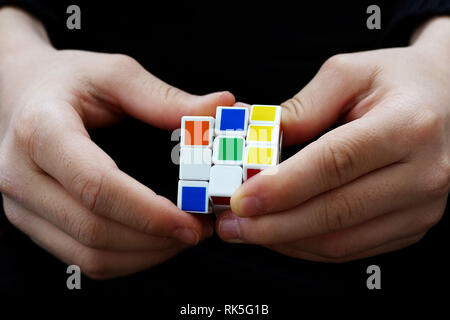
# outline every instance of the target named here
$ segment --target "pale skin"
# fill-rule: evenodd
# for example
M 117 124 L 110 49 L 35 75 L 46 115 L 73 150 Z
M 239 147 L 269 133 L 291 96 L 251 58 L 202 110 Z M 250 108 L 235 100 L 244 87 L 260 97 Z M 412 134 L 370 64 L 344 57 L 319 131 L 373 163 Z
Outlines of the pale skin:
M 284 103 L 282 123 L 287 143 L 296 144 L 317 136 L 345 113 L 344 124 L 323 136 L 280 165 L 276 176 L 257 175 L 243 185 L 232 198 L 233 213 L 225 212 L 217 219 L 216 230 L 224 241 L 260 244 L 287 255 L 305 259 L 324 261 L 346 261 L 397 249 L 418 241 L 431 226 L 438 222 L 444 210 L 450 182 L 450 67 L 449 18 L 439 18 L 431 21 L 417 32 L 410 47 L 336 56 L 330 59 L 311 82 L 296 97 Z M 216 105 L 232 105 L 236 102 L 230 92 L 222 92 L 200 96 L 192 95 L 170 86 L 153 76 L 134 60 L 128 56 L 69 50 L 55 50 L 50 44 L 41 24 L 19 9 L 5 8 L 0 10 L 0 185 L 7 219 L 39 245 L 67 263 L 79 265 L 83 272 L 93 278 L 110 278 L 128 274 L 154 266 L 172 257 L 188 246 L 194 245 L 213 233 L 212 221 L 205 217 L 184 213 L 173 204 L 119 170 L 112 159 L 90 140 L 87 129 L 111 124 L 128 114 L 151 125 L 167 129 L 178 128 L 181 115 L 214 115 Z M 260 195 L 264 210 L 247 200 L 251 195 Z
M 408 47 L 338 55 L 329 59 L 307 86 L 294 97 L 283 103 L 282 123 L 286 142 L 290 144 L 301 143 L 319 135 L 339 119 L 341 125 L 325 134 L 282 163 L 270 174 L 254 176 L 239 188 L 231 199 L 232 212 L 224 212 L 217 221 L 216 230 L 223 240 L 233 242 L 259 244 L 289 256 L 316 261 L 341 262 L 372 256 L 406 247 L 420 240 L 430 228 L 438 222 L 444 213 L 450 186 L 450 17 L 438 17 L 429 21 L 415 33 Z
M 129 274 L 158 264 L 172 257 L 188 246 L 195 245 L 204 238 L 212 235 L 214 226 L 210 219 L 181 211 L 170 201 L 154 192 L 120 170 L 109 156 L 90 140 L 87 128 L 105 126 L 116 122 L 125 114 L 165 129 L 177 129 L 182 114 L 203 115 L 214 114 L 217 105 L 231 105 L 236 101 L 230 92 L 222 92 L 200 96 L 188 94 L 157 79 L 131 58 L 123 55 L 66 50 L 59 51 L 52 48 L 41 24 L 23 11 L 11 8 L 0 9 L 0 187 L 3 197 L 4 210 L 9 221 L 38 244 L 68 264 L 76 264 L 91 278 L 108 278 Z

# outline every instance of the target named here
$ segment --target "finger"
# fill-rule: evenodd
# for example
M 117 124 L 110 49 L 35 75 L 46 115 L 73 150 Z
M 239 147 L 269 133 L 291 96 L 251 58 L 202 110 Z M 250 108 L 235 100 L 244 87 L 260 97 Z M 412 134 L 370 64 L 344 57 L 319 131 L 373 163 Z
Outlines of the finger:
M 316 136 L 334 123 L 352 106 L 366 98 L 370 97 L 374 100 L 373 95 L 370 95 L 372 84 L 378 71 L 377 66 L 367 65 L 367 60 L 362 58 L 360 54 L 341 54 L 328 59 L 315 76 L 301 91 L 292 98 L 281 104 L 283 108 L 281 123 L 284 131 L 284 144 L 302 143 Z
M 158 127 L 168 129 L 179 128 L 182 115 L 214 116 L 218 105 L 231 106 L 235 101 L 234 96 L 227 91 L 199 96 L 190 94 L 167 84 L 151 74 L 132 58 L 124 55 L 100 55 L 102 68 L 91 73 L 91 82 L 98 90 L 100 95 L 106 96 L 119 106 L 127 113 L 141 120 Z
M 96 214 L 109 218 L 139 231 L 156 236 L 173 237 L 189 244 L 196 244 L 203 237 L 202 232 L 203 227 L 201 221 L 194 216 L 183 212 L 167 199 L 157 195 L 151 190 L 123 172 L 119 170 L 112 159 L 102 150 L 90 140 L 83 127 L 80 119 L 63 117 L 49 113 L 38 122 L 38 127 L 27 143 L 29 147 L 31 159 L 43 170 L 55 179 L 90 211 Z M 61 109 L 66 108 L 70 109 L 70 105 L 61 104 L 56 108 Z
M 92 278 L 101 279 L 116 277 L 133 273 L 157 265 L 170 258 L 182 250 L 183 246 L 161 251 L 120 252 L 100 250 L 86 247 L 75 240 L 57 228 L 47 221 L 35 215 L 31 212 L 12 201 L 6 201 L 5 211 L 14 212 L 14 214 L 8 214 L 9 217 L 15 216 L 16 221 L 12 221 L 14 225 L 29 236 L 33 241 L 46 250 L 66 263 L 78 265 L 83 273 Z
M 241 216 L 249 216 L 281 211 L 295 206 L 319 194 L 348 183 L 362 175 L 404 159 L 409 154 L 409 143 L 401 131 L 402 125 L 381 117 L 366 117 L 341 126 L 328 133 L 276 167 L 274 172 L 268 171 L 268 174 L 260 174 L 246 181 L 232 196 L 231 205 L 233 212 Z
M 346 229 L 314 237 L 299 240 L 292 243 L 292 247 L 296 248 L 302 251 L 308 252 L 332 259 L 342 259 L 359 254 L 395 241 L 399 239 L 408 238 L 418 234 L 423 234 L 438 222 L 445 208 L 445 201 L 440 200 L 433 203 L 415 208 L 410 208 L 385 214 L 374 219 Z
M 358 253 L 341 258 L 330 258 L 304 251 L 302 251 L 287 245 L 278 245 L 268 246 L 269 249 L 277 251 L 285 255 L 301 259 L 319 262 L 330 262 L 339 263 L 357 260 L 375 256 L 399 250 L 414 244 L 420 241 L 425 235 L 425 233 L 421 233 L 419 234 L 402 239 L 397 240 L 387 243 L 375 248 L 370 249 L 366 251 Z
M 219 218 L 219 234 L 223 239 L 228 240 L 265 244 L 289 242 L 304 238 L 325 234 L 346 228 L 374 218 L 385 213 L 394 211 L 417 204 L 425 200 L 426 195 L 421 193 L 414 183 L 416 168 L 407 163 L 393 165 L 366 175 L 342 187 L 330 191 L 314 198 L 292 209 L 271 214 L 242 218 L 232 214 Z
M 28 171 L 20 176 L 28 182 L 23 187 L 22 192 L 28 196 L 23 198 L 21 205 L 35 214 L 48 221 L 77 241 L 88 247 L 100 249 L 119 251 L 139 251 L 162 250 L 176 247 L 181 244 L 177 239 L 160 237 L 149 235 L 127 227 L 113 220 L 92 213 L 69 194 L 63 187 L 50 177 L 42 173 Z

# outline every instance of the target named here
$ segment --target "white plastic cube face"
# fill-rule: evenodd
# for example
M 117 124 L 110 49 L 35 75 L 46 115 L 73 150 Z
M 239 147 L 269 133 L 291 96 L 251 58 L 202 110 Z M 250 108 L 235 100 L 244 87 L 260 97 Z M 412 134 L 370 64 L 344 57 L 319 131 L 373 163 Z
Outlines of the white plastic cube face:
M 219 136 L 214 139 L 213 150 L 213 164 L 230 165 L 242 165 L 243 161 L 244 152 L 245 146 L 245 141 L 243 137 L 237 136 Z
M 281 115 L 282 110 L 281 106 L 273 105 L 252 105 L 251 108 L 249 123 L 252 124 L 265 124 L 280 125 Z
M 187 116 L 183 116 L 181 122 L 181 147 L 207 147 L 211 148 L 213 143 L 214 129 L 215 121 L 213 117 L 203 117 Z
M 179 180 L 178 187 L 178 191 L 177 206 L 182 210 L 187 212 L 198 213 L 210 213 L 209 202 L 209 185 L 207 181 L 199 181 L 183 180 Z
M 216 136 L 222 135 L 231 136 L 241 136 L 245 137 L 247 131 L 249 112 L 247 108 L 235 107 L 223 107 L 219 106 L 216 110 L 216 119 L 215 132 Z
M 180 149 L 180 157 L 179 178 L 183 180 L 209 180 L 211 164 L 212 164 L 212 150 L 208 148 L 192 148 L 184 147 Z
M 246 147 L 244 155 L 243 172 L 243 179 L 244 181 L 263 170 L 270 167 L 275 167 L 278 163 L 278 145 L 266 146 L 250 145 Z
M 238 166 L 215 165 L 211 167 L 210 176 L 210 180 L 209 195 L 212 197 L 231 197 L 232 195 L 242 183 L 242 167 Z
M 280 127 L 277 125 L 255 124 L 249 124 L 248 131 L 246 141 L 248 145 L 252 144 L 257 145 L 278 145 L 280 141 L 279 142 L 280 132 Z

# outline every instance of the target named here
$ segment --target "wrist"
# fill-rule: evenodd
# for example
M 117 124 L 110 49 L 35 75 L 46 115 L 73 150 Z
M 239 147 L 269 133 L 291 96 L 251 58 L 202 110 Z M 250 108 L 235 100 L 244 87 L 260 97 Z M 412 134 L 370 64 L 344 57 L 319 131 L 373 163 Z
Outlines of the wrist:
M 422 49 L 435 53 L 439 56 L 446 61 L 450 61 L 450 16 L 438 16 L 428 20 L 418 28 L 413 34 L 410 40 L 410 46 Z
M 36 50 L 49 50 L 53 49 L 51 45 L 44 27 L 41 22 L 21 9 L 10 7 L 0 8 L 0 63 L 4 63 L 11 58 L 17 59 L 18 55 L 27 54 Z

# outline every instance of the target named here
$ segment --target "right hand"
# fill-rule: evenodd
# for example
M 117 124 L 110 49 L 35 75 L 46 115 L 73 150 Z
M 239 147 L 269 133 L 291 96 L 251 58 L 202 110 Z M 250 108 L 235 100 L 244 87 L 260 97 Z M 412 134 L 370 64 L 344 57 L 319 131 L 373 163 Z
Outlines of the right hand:
M 159 195 L 118 169 L 113 160 L 90 139 L 86 128 L 104 126 L 119 120 L 122 114 L 129 114 L 152 125 L 167 129 L 178 128 L 182 114 L 197 115 L 213 114 L 217 105 L 233 105 L 234 96 L 227 92 L 198 96 L 188 94 L 165 83 L 150 74 L 133 59 L 123 55 L 66 50 L 58 51 L 51 47 L 40 24 L 19 9 L 5 8 L 0 10 L 0 27 L 15 29 L 5 31 L 12 36 L 4 37 L 0 33 L 0 183 L 5 213 L 10 222 L 25 233 L 36 243 L 67 263 L 79 265 L 83 273 L 92 278 L 108 278 L 129 274 L 158 264 L 172 257 L 188 245 L 194 245 L 214 232 L 211 220 L 183 212 L 167 199 Z

